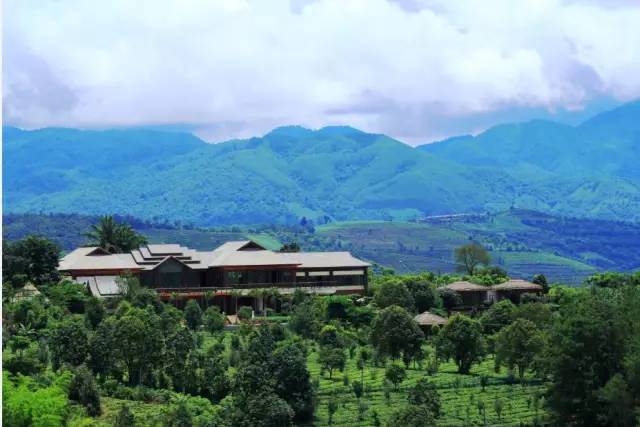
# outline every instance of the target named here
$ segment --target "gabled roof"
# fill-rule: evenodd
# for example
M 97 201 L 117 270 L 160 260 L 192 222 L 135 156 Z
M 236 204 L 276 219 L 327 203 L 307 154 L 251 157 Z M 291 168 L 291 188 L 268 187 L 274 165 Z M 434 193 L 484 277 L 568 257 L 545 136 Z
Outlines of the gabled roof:
M 255 242 L 250 240 L 226 242 L 212 251 L 197 251 L 175 244 L 151 244 L 142 246 L 125 254 L 112 254 L 96 256 L 101 249 L 94 247 L 79 248 L 61 259 L 59 267 L 60 271 L 105 269 L 138 270 L 152 270 L 169 259 L 173 259 L 193 269 L 206 269 L 212 267 L 253 267 L 272 266 L 315 269 L 328 268 L 357 268 L 371 265 L 354 257 L 348 252 L 275 252 L 267 249 Z
M 457 292 L 478 292 L 483 291 L 485 292 L 491 289 L 488 287 L 476 284 L 466 281 L 457 281 L 452 283 L 445 286 L 445 288 L 453 290 Z
M 188 264 L 172 255 L 165 257 L 163 260 L 158 263 L 148 267 L 146 269 L 153 270 L 166 263 L 167 262 L 171 261 L 176 262 L 185 266 L 191 269 L 192 267 Z

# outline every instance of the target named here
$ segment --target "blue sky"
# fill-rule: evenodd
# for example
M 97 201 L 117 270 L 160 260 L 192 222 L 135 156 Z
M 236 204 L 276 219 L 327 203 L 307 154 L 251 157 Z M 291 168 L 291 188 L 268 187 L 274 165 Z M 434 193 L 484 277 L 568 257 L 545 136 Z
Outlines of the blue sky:
M 457 134 L 476 133 L 498 122 L 546 118 L 575 123 L 594 113 L 640 97 L 640 1 L 483 0 L 324 0 L 112 1 L 108 2 L 5 0 L 3 10 L 3 123 L 29 128 L 55 126 L 94 128 L 178 124 L 211 141 L 260 135 L 279 125 L 298 124 L 313 128 L 344 123 L 371 132 L 385 133 L 413 145 Z

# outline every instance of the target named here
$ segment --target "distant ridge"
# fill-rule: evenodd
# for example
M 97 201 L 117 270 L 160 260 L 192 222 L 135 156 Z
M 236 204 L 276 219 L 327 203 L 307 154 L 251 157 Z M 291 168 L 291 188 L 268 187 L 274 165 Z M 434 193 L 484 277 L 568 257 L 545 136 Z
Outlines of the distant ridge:
M 3 127 L 4 181 L 4 208 L 6 212 L 116 213 L 156 220 L 183 220 L 197 225 L 276 223 L 298 223 L 303 216 L 317 223 L 336 220 L 387 219 L 412 219 L 439 214 L 493 212 L 516 207 L 576 217 L 640 221 L 640 102 L 634 102 L 598 115 L 576 127 L 541 120 L 500 125 L 475 136 L 461 136 L 413 148 L 387 136 L 367 133 L 348 126 L 331 126 L 313 130 L 298 126 L 278 127 L 262 137 L 210 144 L 186 132 L 133 129 L 91 131 L 47 128 L 28 132 L 11 127 Z

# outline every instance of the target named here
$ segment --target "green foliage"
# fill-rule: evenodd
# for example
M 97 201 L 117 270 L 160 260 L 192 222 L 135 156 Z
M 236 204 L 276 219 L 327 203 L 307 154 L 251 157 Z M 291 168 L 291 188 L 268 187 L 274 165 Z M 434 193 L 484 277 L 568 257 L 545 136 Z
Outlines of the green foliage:
M 237 316 L 239 320 L 250 320 L 252 316 L 253 311 L 251 307 L 245 306 L 238 308 Z
M 23 239 L 12 242 L 3 241 L 2 256 L 3 282 L 11 282 L 15 288 L 22 287 L 28 281 L 32 282 L 37 286 L 41 286 L 59 280 L 59 275 L 57 269 L 60 253 L 60 249 L 56 244 L 51 241 L 41 237 L 30 235 Z
M 71 313 L 80 314 L 85 313 L 85 305 L 88 298 L 87 291 L 83 285 L 67 280 L 63 280 L 58 283 L 47 286 L 45 292 L 47 296 L 53 304 L 63 307 Z
M 441 411 L 441 404 L 440 397 L 435 385 L 430 382 L 427 378 L 421 378 L 409 392 L 408 397 L 409 404 L 421 406 L 426 406 L 434 418 L 439 418 Z
M 135 417 L 127 404 L 123 404 L 120 409 L 116 416 L 115 421 L 115 427 L 135 427 Z
M 383 309 L 394 305 L 401 307 L 409 311 L 413 311 L 415 303 L 413 297 L 407 288 L 407 286 L 398 279 L 394 278 L 390 278 L 378 284 L 374 293 L 374 301 L 378 307 L 383 308 Z
M 468 373 L 473 363 L 481 361 L 485 351 L 485 347 L 480 322 L 463 315 L 455 315 L 449 319 L 449 321 L 441 330 L 436 340 L 436 345 L 438 357 L 444 360 L 453 359 L 458 367 L 458 372 L 464 374 Z
M 434 415 L 429 410 L 426 406 L 408 405 L 395 412 L 387 425 L 390 427 L 400 426 L 423 427 L 435 427 L 436 423 Z
M 597 273 L 588 277 L 585 281 L 585 286 L 592 286 L 610 288 L 618 288 L 626 286 L 640 286 L 640 273 L 632 274 L 613 272 L 606 272 L 604 273 Z
M 480 245 L 476 243 L 472 243 L 458 247 L 455 250 L 454 255 L 457 271 L 463 272 L 473 276 L 477 268 L 481 265 L 487 266 L 490 261 L 489 253 Z
M 76 401 L 85 407 L 89 415 L 93 417 L 99 416 L 101 412 L 100 394 L 94 378 L 90 371 L 85 367 L 79 367 L 70 383 L 68 395 L 69 399 Z
M 223 313 L 221 313 L 218 307 L 212 307 L 207 308 L 204 313 L 204 325 L 206 330 L 211 333 L 216 333 L 221 331 L 224 329 L 225 321 L 225 317 Z
M 519 377 L 521 381 L 524 379 L 525 370 L 534 364 L 535 360 L 543 349 L 544 341 L 543 335 L 533 322 L 525 319 L 518 319 L 498 332 L 495 340 L 496 352 L 496 362 L 497 366 L 503 363 L 510 369 L 517 368 Z
M 88 354 L 88 334 L 84 322 L 77 318 L 69 317 L 55 325 L 51 331 L 49 346 L 51 351 L 52 360 L 52 364 L 55 370 L 63 364 L 68 364 L 72 366 L 78 366 L 85 362 Z
M 318 314 L 318 310 L 312 300 L 307 300 L 296 305 L 288 323 L 289 328 L 294 332 L 303 337 L 308 338 L 312 338 L 316 337 L 320 329 L 320 315 Z
M 98 224 L 92 225 L 90 231 L 84 235 L 89 239 L 89 245 L 97 246 L 110 253 L 124 253 L 136 248 L 147 242 L 146 238 L 138 233 L 127 223 L 118 223 L 113 216 L 102 216 Z
M 634 358 L 633 352 L 638 348 L 635 344 L 640 330 L 638 319 L 640 319 L 640 289 L 636 286 L 605 288 L 595 287 L 589 292 L 569 301 L 562 309 L 562 315 L 553 325 L 550 334 L 546 357 L 548 371 L 552 379 L 549 389 L 548 402 L 554 422 L 584 424 L 593 423 L 596 419 L 602 426 L 608 422 L 600 417 L 603 413 L 622 414 L 632 410 L 625 402 L 626 390 L 628 386 L 621 383 L 621 377 L 614 379 L 617 374 L 633 378 L 633 369 L 629 372 L 624 372 L 635 364 L 624 363 Z M 615 395 L 615 403 L 611 398 Z
M 193 300 L 189 300 L 186 305 L 184 310 L 185 314 L 185 318 L 187 325 L 190 329 L 195 330 L 199 328 L 202 323 L 202 311 L 197 301 Z
M 106 311 L 102 303 L 98 298 L 94 297 L 89 297 L 86 302 L 85 307 L 85 316 L 88 323 L 92 329 L 95 329 L 104 318 L 106 315 Z
M 371 342 L 380 354 L 384 356 L 388 356 L 395 359 L 405 355 L 410 361 L 417 355 L 424 340 L 424 335 L 414 320 L 403 308 L 396 306 L 391 306 L 379 312 L 373 323 L 370 336 Z
M 405 370 L 402 366 L 395 364 L 390 364 L 387 368 L 385 372 L 385 378 L 391 382 L 394 386 L 396 390 L 398 389 L 400 384 L 406 379 L 406 374 Z
M 49 426 L 64 425 L 68 417 L 69 412 L 66 388 L 70 376 L 67 372 L 57 378 L 53 384 L 43 387 L 36 384 L 28 377 L 22 377 L 12 378 L 4 371 L 3 376 L 3 417 L 5 421 L 11 420 L 11 425 L 16 427 Z
M 334 347 L 327 345 L 323 346 L 322 345 L 318 354 L 318 362 L 322 367 L 325 370 L 329 372 L 329 378 L 332 378 L 333 373 L 336 369 L 340 371 L 344 369 L 346 358 L 345 353 L 343 349 L 339 347 Z
M 485 312 L 483 314 L 480 320 L 483 330 L 487 334 L 493 334 L 499 331 L 504 327 L 510 324 L 514 320 L 516 307 L 510 300 L 504 299 L 494 304 Z

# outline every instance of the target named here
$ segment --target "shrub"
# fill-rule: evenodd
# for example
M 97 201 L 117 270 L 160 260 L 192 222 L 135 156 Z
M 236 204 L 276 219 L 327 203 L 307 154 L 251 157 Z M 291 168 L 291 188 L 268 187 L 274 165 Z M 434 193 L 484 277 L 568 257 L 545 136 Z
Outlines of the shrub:
M 68 395 L 69 399 L 76 401 L 86 407 L 88 414 L 93 417 L 99 416 L 101 413 L 100 395 L 93 376 L 87 368 L 83 366 L 78 369 L 70 384 Z
M 238 319 L 246 321 L 246 320 L 250 320 L 252 317 L 252 313 L 253 311 L 251 307 L 247 306 L 243 306 L 238 310 L 237 315 Z

